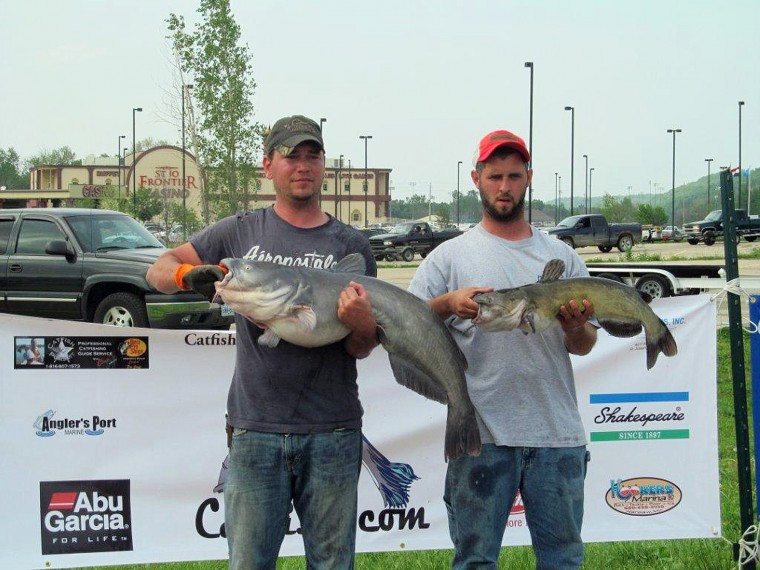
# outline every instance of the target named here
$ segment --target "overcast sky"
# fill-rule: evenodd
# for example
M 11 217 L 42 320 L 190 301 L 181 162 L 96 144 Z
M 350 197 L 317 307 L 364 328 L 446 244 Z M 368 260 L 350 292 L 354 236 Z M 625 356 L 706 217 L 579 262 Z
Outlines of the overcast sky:
M 534 61 L 533 110 L 534 197 L 554 201 L 558 172 L 563 197 L 570 196 L 572 114 L 565 106 L 575 107 L 573 196 L 577 205 L 585 194 L 585 153 L 592 172 L 592 195 L 661 192 L 671 189 L 673 128 L 683 129 L 676 137 L 676 186 L 707 175 L 706 158 L 713 158 L 711 170 L 739 163 L 739 100 L 746 101 L 741 111 L 742 166 L 760 167 L 760 0 L 740 0 L 532 1 L 494 0 L 287 1 L 231 0 L 232 10 L 253 56 L 255 120 L 266 125 L 289 113 L 325 119 L 324 133 L 328 159 L 343 154 L 355 168 L 364 166 L 364 143 L 358 135 L 369 135 L 368 166 L 390 168 L 395 199 L 431 192 L 440 201 L 456 189 L 458 160 L 462 192 L 471 189 L 471 158 L 480 136 L 502 127 L 530 139 L 530 72 L 524 62 Z M 165 20 L 172 13 L 184 15 L 190 31 L 197 22 L 199 0 L 0 0 L 0 149 L 14 148 L 24 159 L 43 151 L 69 145 L 79 157 L 117 152 L 121 133 L 131 148 L 133 107 L 143 107 L 136 120 L 137 140 L 148 137 L 180 144 L 179 122 L 170 119 L 179 103 Z

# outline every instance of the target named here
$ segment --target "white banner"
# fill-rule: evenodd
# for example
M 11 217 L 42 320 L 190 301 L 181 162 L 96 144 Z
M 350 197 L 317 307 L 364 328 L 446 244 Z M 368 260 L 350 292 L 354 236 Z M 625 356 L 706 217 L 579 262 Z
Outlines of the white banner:
M 227 451 L 224 429 L 225 402 L 233 365 L 234 333 L 113 328 L 98 325 L 0 315 L 0 354 L 5 354 L 0 379 L 0 481 L 5 490 L 0 521 L 0 568 L 54 568 L 227 558 L 222 495 L 216 491 Z M 679 346 L 676 358 L 660 356 L 655 367 L 647 372 L 642 334 L 629 340 L 609 337 L 603 330 L 591 355 L 574 359 L 579 405 L 590 442 L 591 461 L 586 481 L 584 540 L 611 541 L 720 536 L 716 384 L 715 307 L 705 295 L 663 299 L 652 306 L 668 324 Z M 365 464 L 361 474 L 357 547 L 359 552 L 451 548 L 442 496 L 444 475 L 443 442 L 446 408 L 396 384 L 385 352 L 380 348 L 360 364 L 360 391 L 364 408 Z M 529 544 L 529 536 L 518 496 L 504 539 L 504 545 Z M 293 515 L 281 555 L 303 554 L 297 518 Z

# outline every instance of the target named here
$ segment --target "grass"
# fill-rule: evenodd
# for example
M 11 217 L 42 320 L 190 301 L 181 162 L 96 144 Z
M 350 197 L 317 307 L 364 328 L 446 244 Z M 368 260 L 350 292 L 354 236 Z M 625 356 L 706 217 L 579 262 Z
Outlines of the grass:
M 741 538 L 737 459 L 734 417 L 733 390 L 729 330 L 724 328 L 717 331 L 719 465 L 721 493 L 721 520 L 724 539 L 700 539 L 598 543 L 587 543 L 584 570 L 730 570 L 736 567 L 730 542 L 736 542 Z M 439 570 L 449 568 L 453 550 L 419 551 L 357 554 L 356 570 Z M 208 561 L 104 567 L 100 570 L 222 570 L 227 568 L 227 561 Z M 503 547 L 498 566 L 515 570 L 526 570 L 534 568 L 535 563 L 531 547 Z M 290 557 L 279 560 L 277 567 L 281 570 L 300 570 L 306 566 L 302 557 Z M 749 370 L 749 335 L 745 333 L 744 341 L 746 370 Z M 752 407 L 748 401 L 748 411 Z

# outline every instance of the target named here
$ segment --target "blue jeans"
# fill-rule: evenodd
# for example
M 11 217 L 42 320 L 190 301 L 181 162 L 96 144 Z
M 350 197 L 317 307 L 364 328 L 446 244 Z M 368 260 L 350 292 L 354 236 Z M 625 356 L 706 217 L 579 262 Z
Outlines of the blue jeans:
M 288 529 L 292 501 L 300 521 L 308 570 L 353 569 L 357 518 L 357 487 L 361 466 L 362 444 L 361 430 L 338 430 L 326 433 L 306 434 L 273 434 L 234 429 L 227 480 L 224 487 L 225 509 L 225 525 L 230 553 L 230 570 L 274 570 L 282 541 Z
M 448 513 L 450 534 L 456 549 L 452 569 L 459 570 L 478 568 L 496 569 L 504 532 L 516 492 L 520 489 L 538 569 L 565 570 L 580 568 L 583 558 L 583 545 L 580 534 L 583 516 L 584 486 L 588 457 L 585 446 L 570 448 L 537 448 L 509 447 L 484 444 L 478 457 L 466 455 L 449 462 L 446 476 L 444 498 Z

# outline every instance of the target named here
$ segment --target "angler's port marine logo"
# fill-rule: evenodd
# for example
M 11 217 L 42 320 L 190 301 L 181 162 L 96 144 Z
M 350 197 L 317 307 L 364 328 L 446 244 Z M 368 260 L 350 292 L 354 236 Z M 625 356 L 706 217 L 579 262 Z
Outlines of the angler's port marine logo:
M 133 551 L 130 494 L 130 480 L 95 480 L 93 481 L 62 481 L 40 482 L 41 551 L 43 555 L 56 554 L 72 554 L 113 551 Z
M 649 516 L 662 514 L 678 506 L 682 499 L 682 491 L 676 484 L 667 480 L 653 477 L 636 477 L 624 480 L 619 479 L 610 481 L 610 486 L 605 495 L 605 502 L 614 510 L 625 515 L 638 516 Z
M 56 411 L 49 409 L 37 417 L 33 425 L 37 437 L 47 438 L 56 435 L 56 433 L 61 432 L 65 435 L 75 435 L 98 436 L 103 435 L 107 429 L 109 430 L 117 428 L 116 418 L 105 418 L 95 415 L 85 418 L 72 418 L 64 417 L 55 419 Z
M 410 488 L 413 482 L 420 479 L 409 464 L 390 461 L 363 436 L 362 463 L 367 470 L 381 497 L 385 508 L 378 512 L 367 510 L 360 513 L 358 523 L 360 530 L 367 532 L 390 531 L 396 529 L 414 528 L 427 529 L 431 525 L 425 521 L 425 507 L 406 509 L 410 499 Z M 196 513 L 195 523 L 198 534 L 205 538 L 214 538 L 227 537 L 223 522 L 220 526 L 218 532 L 208 530 L 207 511 L 218 512 L 220 508 L 220 501 L 216 498 L 209 498 L 202 502 Z M 217 484 L 213 488 L 213 493 L 222 493 L 226 481 L 229 458 L 228 454 L 222 464 Z M 289 527 L 285 534 L 300 534 L 301 528 L 292 529 Z

